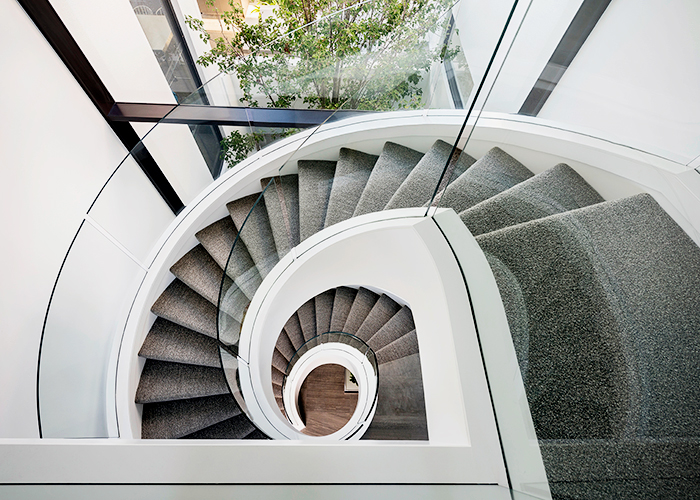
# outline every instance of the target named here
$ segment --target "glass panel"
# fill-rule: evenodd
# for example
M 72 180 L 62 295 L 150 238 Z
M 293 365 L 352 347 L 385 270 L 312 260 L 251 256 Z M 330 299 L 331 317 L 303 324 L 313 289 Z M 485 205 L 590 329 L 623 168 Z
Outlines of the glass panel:
M 134 12 L 146 36 L 170 88 L 177 102 L 182 102 L 202 85 L 192 57 L 183 38 L 182 33 L 169 0 L 130 0 Z M 220 143 L 223 138 L 219 127 L 208 125 L 190 125 L 191 132 L 213 177 L 218 177 L 222 168 L 222 153 Z
M 644 76 L 650 50 L 670 58 L 672 42 L 690 23 L 679 19 L 678 29 L 648 36 L 630 2 L 559 2 L 553 9 L 537 1 L 517 13 L 498 55 L 460 143 L 479 160 L 438 195 L 434 203 L 455 210 L 485 252 L 502 299 L 552 497 L 557 498 L 595 498 L 688 497 L 698 492 L 697 467 L 686 458 L 698 455 L 700 394 L 696 358 L 697 304 L 692 292 L 700 282 L 687 276 L 687 259 L 700 263 L 700 252 L 649 194 L 628 196 L 621 180 L 607 202 L 592 185 L 605 189 L 612 178 L 604 162 L 615 163 L 622 156 L 607 150 L 642 150 L 683 164 L 694 157 L 681 135 L 693 134 L 694 124 L 678 125 L 689 110 L 675 99 L 686 94 L 681 76 L 695 71 L 675 65 L 658 80 Z M 659 6 L 640 15 L 650 23 L 677 17 Z M 644 103 L 672 94 L 666 111 L 647 113 Z M 504 439 L 504 453 L 512 473 L 517 470 L 518 449 Z M 602 165 L 588 165 L 579 149 L 590 148 Z M 474 310 L 483 337 L 489 321 Z M 680 234 L 672 249 L 665 245 L 670 234 Z M 492 394 L 497 412 L 503 395 L 494 390 Z M 564 129 L 571 146 L 560 140 Z M 682 134 L 674 138 L 668 136 L 682 127 Z M 535 151 L 536 144 L 550 150 Z

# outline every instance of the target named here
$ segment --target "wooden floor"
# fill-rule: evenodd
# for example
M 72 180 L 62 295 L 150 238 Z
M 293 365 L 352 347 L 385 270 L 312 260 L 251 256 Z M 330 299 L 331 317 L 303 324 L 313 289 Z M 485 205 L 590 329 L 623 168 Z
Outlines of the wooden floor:
M 330 434 L 342 428 L 348 421 L 356 409 L 358 397 L 358 393 L 344 393 L 345 368 L 339 365 L 330 364 L 318 367 L 308 375 L 302 386 L 298 400 L 301 413 L 305 416 L 306 427 L 301 431 L 305 434 L 312 436 L 322 436 Z

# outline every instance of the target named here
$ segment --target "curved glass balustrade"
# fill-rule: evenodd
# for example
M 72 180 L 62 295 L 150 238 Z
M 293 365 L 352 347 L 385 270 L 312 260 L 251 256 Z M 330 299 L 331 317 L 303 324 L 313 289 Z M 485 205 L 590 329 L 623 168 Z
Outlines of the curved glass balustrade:
M 339 343 L 349 345 L 365 356 L 369 359 L 376 375 L 378 375 L 378 365 L 376 355 L 369 345 L 366 344 L 363 340 L 356 336 L 345 332 L 334 331 L 320 334 L 308 340 L 297 350 L 289 361 L 285 371 L 285 382 L 294 366 L 305 353 L 322 344 L 333 343 Z
M 697 290 L 700 280 L 687 277 L 686 271 L 700 264 L 700 250 L 660 206 L 665 196 L 676 197 L 674 189 L 654 198 L 630 188 L 645 177 L 629 173 L 635 169 L 640 173 L 653 164 L 661 171 L 689 172 L 693 156 L 684 137 L 695 129 L 694 125 L 680 126 L 679 121 L 695 105 L 682 109 L 683 84 L 670 82 L 662 89 L 644 76 L 645 47 L 670 45 L 670 41 L 640 34 L 641 25 L 626 18 L 633 10 L 621 2 L 564 2 L 545 14 L 542 4 L 535 1 L 517 7 L 512 25 L 468 123 L 461 145 L 482 156 L 466 173 L 452 178 L 447 189 L 439 189 L 432 205 L 454 209 L 485 252 L 502 299 L 529 410 L 552 498 L 584 498 L 691 497 L 698 493 L 698 468 L 685 459 L 698 453 L 700 436 L 697 415 L 700 399 L 696 353 L 697 310 L 687 290 Z M 482 315 L 475 297 L 475 320 L 480 331 L 496 414 L 521 413 L 511 379 L 504 384 L 498 373 L 507 366 L 503 356 L 490 355 L 492 319 Z M 519 447 L 505 424 L 501 429 L 506 463 L 517 463 L 526 447 Z M 641 93 L 669 101 L 669 108 L 657 113 L 642 113 Z M 541 28 L 545 19 L 561 34 L 558 45 Z M 642 15 L 663 18 L 670 14 L 659 5 Z M 614 50 L 604 43 L 627 36 L 633 38 Z M 651 194 L 664 189 L 662 184 L 644 184 Z M 693 71 L 686 68 L 669 68 L 669 75 Z M 530 155 L 534 143 L 548 153 Z M 661 296 L 677 296 L 671 306 Z M 683 133 L 670 138 L 670 131 L 681 128 Z M 474 297 L 476 284 L 466 282 Z M 624 64 L 629 73 L 618 73 Z
M 304 343 L 294 354 L 289 361 L 284 373 L 284 378 L 282 384 L 282 393 L 285 393 L 288 381 L 293 369 L 302 357 L 307 353 L 318 346 L 330 344 L 342 344 L 350 347 L 369 360 L 371 366 L 373 371 L 373 376 L 378 379 L 379 371 L 377 357 L 374 351 L 363 340 L 356 336 L 342 331 L 332 331 L 320 334 L 313 337 Z M 379 391 L 375 389 L 371 404 L 362 414 L 369 416 L 369 420 L 366 419 L 355 424 L 352 429 L 345 433 L 344 439 L 349 439 L 356 435 L 362 427 L 371 423 L 371 418 L 377 403 Z
M 322 124 L 298 136 L 286 160 L 275 176 L 261 181 L 262 193 L 230 202 L 227 206 L 235 224 L 237 236 L 229 257 L 219 297 L 219 339 L 228 353 L 237 353 L 242 320 L 257 288 L 276 264 L 297 245 L 325 228 L 354 216 L 382 209 L 427 206 L 438 186 L 450 179 L 442 172 L 464 171 L 470 160 L 450 154 L 463 126 L 463 113 L 447 110 L 452 124 L 441 124 L 440 141 L 416 145 L 431 152 L 414 178 L 406 180 L 409 172 L 421 155 L 413 149 L 410 138 L 397 135 L 397 146 L 388 145 L 390 154 L 407 157 L 383 164 L 385 171 L 375 172 L 377 178 L 369 179 L 371 170 L 388 146 L 375 143 L 373 151 L 335 150 L 327 159 L 310 152 L 318 149 L 324 137 L 338 135 L 337 130 L 358 130 L 366 120 L 394 120 L 397 128 L 401 126 L 401 110 L 450 109 L 469 101 L 473 85 L 452 21 L 462 6 L 430 2 L 413 6 L 410 21 L 389 29 L 365 50 L 314 57 L 302 51 L 290 54 L 275 52 L 295 41 L 327 36 L 346 26 L 348 16 L 371 24 L 380 6 L 372 2 L 360 2 L 340 12 L 317 20 L 272 43 L 268 51 L 241 58 L 233 67 L 205 85 L 199 92 L 214 94 L 221 88 L 239 89 L 238 93 L 219 95 L 225 102 L 279 104 L 279 96 L 285 95 L 286 110 L 275 109 L 292 119 L 303 120 L 313 109 L 330 107 Z M 251 96 L 264 91 L 261 81 L 242 90 L 232 83 L 263 69 L 271 72 L 267 76 L 283 79 L 275 88 L 279 93 L 260 100 Z M 232 131 L 233 137 L 255 137 L 260 129 L 252 120 L 249 127 Z M 461 72 L 458 80 L 444 72 L 444 62 L 453 60 Z M 362 193 L 374 182 L 373 200 L 360 209 Z M 286 134 L 268 130 L 267 138 Z M 199 100 L 196 93 L 185 104 Z M 414 131 L 410 135 L 419 136 L 426 130 Z M 250 110 L 249 117 L 262 111 Z M 228 377 L 231 386 L 236 377 Z M 232 359 L 229 372 L 235 369 Z M 250 64 L 242 69 L 245 60 Z

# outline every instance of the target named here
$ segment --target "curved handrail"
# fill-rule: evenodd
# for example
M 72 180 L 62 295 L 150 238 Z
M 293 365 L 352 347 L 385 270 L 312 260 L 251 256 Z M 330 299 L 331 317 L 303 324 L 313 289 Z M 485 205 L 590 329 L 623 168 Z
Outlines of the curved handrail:
M 346 332 L 338 331 L 330 331 L 316 335 L 305 342 L 295 352 L 290 359 L 285 370 L 282 386 L 282 391 L 284 394 L 288 378 L 297 362 L 309 351 L 321 345 L 334 344 L 345 344 L 355 349 L 367 358 L 371 365 L 377 380 L 377 389 L 374 393 L 373 399 L 369 409 L 366 413 L 367 419 L 357 423 L 343 438 L 345 441 L 353 437 L 372 417 L 378 400 L 379 372 L 376 354 L 372 348 L 360 338 L 355 335 Z
M 358 350 L 369 359 L 375 372 L 378 376 L 378 365 L 376 355 L 371 347 L 360 338 L 350 333 L 339 331 L 329 331 L 317 335 L 309 339 L 297 349 L 290 359 L 285 370 L 285 380 L 289 375 L 293 367 L 306 352 L 319 345 L 330 343 L 339 343 L 346 344 Z

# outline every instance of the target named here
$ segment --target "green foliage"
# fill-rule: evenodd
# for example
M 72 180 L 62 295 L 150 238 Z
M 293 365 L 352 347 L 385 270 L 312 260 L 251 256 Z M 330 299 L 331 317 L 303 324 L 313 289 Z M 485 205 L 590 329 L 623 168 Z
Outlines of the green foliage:
M 275 15 L 264 18 L 259 11 L 257 23 L 248 24 L 239 5 L 229 0 L 230 10 L 218 13 L 222 35 L 212 40 L 201 20 L 188 17 L 186 24 L 213 48 L 197 60 L 204 66 L 217 65 L 220 70 L 235 75 L 241 90 L 240 102 L 255 107 L 287 108 L 292 106 L 329 109 L 390 110 L 419 108 L 422 104 L 423 78 L 431 64 L 442 56 L 440 46 L 431 48 L 428 39 L 430 33 L 442 34 L 449 5 L 442 0 L 258 0 L 264 4 L 274 5 Z M 233 160 L 251 151 L 260 141 L 234 133 L 224 141 L 224 147 L 236 148 L 234 153 L 225 153 Z
M 251 133 L 243 134 L 239 131 L 234 131 L 221 141 L 222 150 L 221 155 L 222 159 L 230 166 L 234 165 L 244 160 L 251 152 L 259 150 L 273 142 L 298 132 L 298 128 L 289 128 L 285 129 L 261 129 Z
M 222 151 L 222 159 L 229 165 L 234 165 L 246 159 L 249 153 L 255 149 L 256 145 L 254 134 L 250 134 L 242 135 L 239 131 L 235 131 L 221 141 Z

